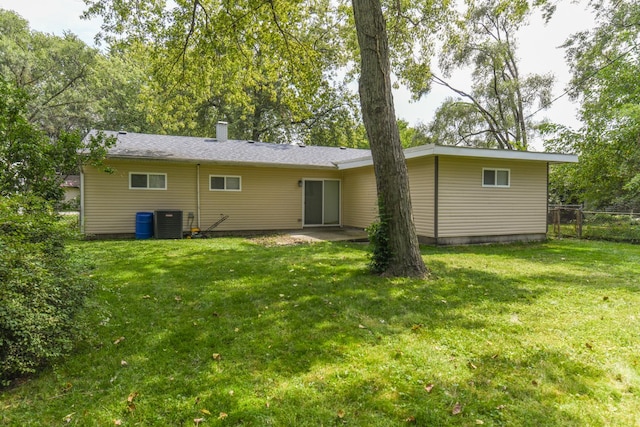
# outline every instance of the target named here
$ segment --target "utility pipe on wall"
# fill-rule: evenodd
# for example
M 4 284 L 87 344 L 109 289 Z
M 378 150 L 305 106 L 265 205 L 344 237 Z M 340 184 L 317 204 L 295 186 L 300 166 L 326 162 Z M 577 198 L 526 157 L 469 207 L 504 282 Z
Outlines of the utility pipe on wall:
M 196 166 L 196 205 L 197 203 L 196 210 L 196 215 L 198 215 L 198 228 L 200 228 L 200 164 L 199 162 Z
M 200 202 L 200 164 L 197 164 L 197 176 L 196 180 L 197 202 L 197 226 L 200 230 L 201 226 L 201 220 L 200 209 L 201 211 Z

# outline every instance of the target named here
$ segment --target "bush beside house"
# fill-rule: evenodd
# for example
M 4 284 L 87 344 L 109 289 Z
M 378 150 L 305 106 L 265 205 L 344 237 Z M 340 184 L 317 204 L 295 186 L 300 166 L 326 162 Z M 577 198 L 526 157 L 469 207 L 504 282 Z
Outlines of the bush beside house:
M 16 377 L 35 372 L 38 368 L 69 352 L 73 346 L 78 330 L 75 318 L 90 289 L 88 282 L 83 278 L 80 267 L 75 264 L 64 244 L 70 233 L 68 226 L 58 216 L 49 203 L 33 196 L 11 196 L 0 200 L 0 381 L 5 387 Z

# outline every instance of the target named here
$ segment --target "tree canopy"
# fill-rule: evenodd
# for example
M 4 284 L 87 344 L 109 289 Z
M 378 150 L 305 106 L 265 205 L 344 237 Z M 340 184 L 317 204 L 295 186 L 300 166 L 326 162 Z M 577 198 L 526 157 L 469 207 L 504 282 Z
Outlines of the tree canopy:
M 547 146 L 550 150 L 574 152 L 580 155 L 580 163 L 557 168 L 552 179 L 552 191 L 560 201 L 585 202 L 595 208 L 640 209 L 640 87 L 637 82 L 640 71 L 639 39 L 640 35 L 640 6 L 637 2 L 597 0 L 588 2 L 595 9 L 597 25 L 591 30 L 579 33 L 570 38 L 565 45 L 573 72 L 571 87 L 572 94 L 581 104 L 580 115 L 584 126 L 577 130 L 553 128 Z
M 238 138 L 279 142 L 301 141 L 309 143 L 355 146 L 363 144 L 362 133 L 353 132 L 359 122 L 354 95 L 335 77 L 344 62 L 341 39 L 335 29 L 338 18 L 329 0 L 276 2 L 198 0 L 169 5 L 160 0 L 139 3 L 135 1 L 89 0 L 87 16 L 100 16 L 104 19 L 103 38 L 113 46 L 143 61 L 148 67 L 148 82 L 142 87 L 141 100 L 147 112 L 147 119 L 157 132 L 195 135 L 210 134 L 218 120 L 228 121 L 231 135 Z
M 86 143 L 82 141 L 82 136 L 78 131 L 68 132 L 62 130 L 54 140 L 28 119 L 29 97 L 24 89 L 17 88 L 0 76 L 0 195 L 5 197 L 17 194 L 31 194 L 52 202 L 61 199 L 63 191 L 61 185 L 65 176 L 78 170 L 80 162 L 98 165 L 105 154 L 106 148 L 113 142 L 102 135 L 98 135 Z
M 551 74 L 525 74 L 521 69 L 517 51 L 517 35 L 535 9 L 541 8 L 551 14 L 545 2 L 486 0 L 470 1 L 466 2 L 466 10 L 453 20 L 444 35 L 444 43 L 439 63 L 444 76 L 431 75 L 431 80 L 450 89 L 456 96 L 448 99 L 439 107 L 430 128 L 434 139 L 442 144 L 526 150 L 535 127 L 528 113 L 535 108 L 546 107 L 550 102 L 552 85 L 555 77 Z M 447 80 L 453 71 L 470 66 L 472 73 L 471 90 L 454 87 Z

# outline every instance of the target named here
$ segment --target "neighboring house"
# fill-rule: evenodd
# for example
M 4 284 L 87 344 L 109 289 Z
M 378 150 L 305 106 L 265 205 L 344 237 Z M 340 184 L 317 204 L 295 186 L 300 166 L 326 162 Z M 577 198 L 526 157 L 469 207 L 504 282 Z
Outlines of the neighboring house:
M 273 144 L 248 141 L 228 140 L 226 125 L 218 124 L 217 139 L 110 132 L 119 141 L 109 152 L 105 163 L 116 171 L 110 174 L 86 166 L 81 177 L 81 213 L 84 232 L 90 235 L 132 235 L 136 229 L 136 213 L 145 211 L 178 210 L 183 212 L 183 231 L 188 232 L 191 225 L 205 230 L 225 214 L 229 217 L 214 230 L 228 232 L 292 230 L 308 227 L 348 227 L 365 228 L 377 219 L 377 201 L 375 179 L 369 150 L 329 147 Z M 447 244 L 542 239 L 546 238 L 547 188 L 548 164 L 553 163 L 577 162 L 577 156 L 569 155 L 426 145 L 405 150 L 409 173 L 415 224 L 421 243 Z
M 64 196 L 63 203 L 70 205 L 76 203 L 80 198 L 80 175 L 68 175 L 65 179 L 61 185 L 64 191 Z

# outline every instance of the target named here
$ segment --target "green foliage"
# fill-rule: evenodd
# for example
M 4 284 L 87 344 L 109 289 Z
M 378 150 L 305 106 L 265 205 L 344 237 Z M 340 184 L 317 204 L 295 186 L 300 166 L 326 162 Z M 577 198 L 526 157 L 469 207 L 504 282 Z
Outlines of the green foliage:
M 8 82 L 28 94 L 26 120 L 55 140 L 63 132 L 79 132 L 83 134 L 93 128 L 116 130 L 124 129 L 137 132 L 154 130 L 148 123 L 145 110 L 140 101 L 140 93 L 149 66 L 140 58 L 114 50 L 104 53 L 89 47 L 74 34 L 69 33 L 59 36 L 31 30 L 28 23 L 14 12 L 0 9 L 0 74 Z
M 51 201 L 61 200 L 63 194 L 62 183 L 66 174 L 70 174 L 77 171 L 81 162 L 99 166 L 109 146 L 113 144 L 115 139 L 108 139 L 102 134 L 93 135 L 85 144 L 78 132 L 60 132 L 56 139 L 49 138 L 27 119 L 28 97 L 24 90 L 15 87 L 0 76 L 0 195 L 5 196 L 16 194 L 32 194 Z
M 432 139 L 428 133 L 428 130 L 424 124 L 420 123 L 413 127 L 409 126 L 408 122 L 404 120 L 397 120 L 402 147 L 407 148 L 424 145 L 432 143 Z
M 366 228 L 371 248 L 369 267 L 370 271 L 375 274 L 381 274 L 387 271 L 393 258 L 390 243 L 390 235 L 389 220 L 385 210 L 381 201 L 379 203 L 379 219 Z
M 29 94 L 28 107 L 28 120 L 50 136 L 58 135 L 61 131 L 86 130 L 90 127 L 95 114 L 96 96 L 91 78 L 97 66 L 98 52 L 90 48 L 75 35 L 67 33 L 62 37 L 30 30 L 28 23 L 12 11 L 0 10 L 0 74 L 14 85 Z
M 14 88 L 0 76 L 0 195 L 6 196 L 17 193 L 33 193 L 49 200 L 57 200 L 63 195 L 60 186 L 62 179 L 58 176 L 55 162 L 58 158 L 55 145 L 49 143 L 49 139 L 26 120 L 26 106 L 28 98 L 22 90 Z
M 77 338 L 78 330 L 75 318 L 90 288 L 78 271 L 79 267 L 65 248 L 65 239 L 70 238 L 70 229 L 56 214 L 49 203 L 32 196 L 11 196 L 0 199 L 0 380 L 4 386 L 17 376 L 33 373 L 41 366 L 69 353 Z
M 445 33 L 443 51 L 440 57 L 440 65 L 445 77 L 431 76 L 433 81 L 450 89 L 457 96 L 447 100 L 438 110 L 430 127 L 434 138 L 443 145 L 459 145 L 525 150 L 535 130 L 534 122 L 527 118 L 532 109 L 550 104 L 552 83 L 554 79 L 553 74 L 537 75 L 526 74 L 521 70 L 517 54 L 517 32 L 524 25 L 534 9 L 541 8 L 545 11 L 551 13 L 546 1 L 525 1 L 480 0 L 466 2 L 467 9 L 451 21 L 451 25 Z M 452 71 L 472 67 L 472 85 L 470 90 L 453 87 L 446 81 Z
M 360 124 L 357 105 L 351 92 L 337 78 L 338 69 L 346 63 L 342 53 L 342 41 L 335 30 L 339 20 L 329 0 L 310 2 L 293 1 L 269 2 L 237 1 L 232 4 L 218 0 L 174 3 L 170 5 L 162 1 L 139 1 L 89 0 L 87 16 L 100 16 L 103 21 L 103 38 L 111 46 L 144 67 L 146 81 L 140 88 L 139 107 L 145 112 L 148 123 L 155 132 L 189 135 L 210 135 L 218 120 L 228 121 L 230 136 L 234 138 L 280 142 L 299 141 L 311 144 L 358 146 L 362 144 L 361 134 L 352 131 Z
M 577 130 L 552 128 L 546 139 L 548 149 L 579 154 L 580 164 L 557 168 L 551 183 L 573 201 L 586 202 L 589 207 L 595 209 L 610 208 L 619 211 L 640 209 L 640 195 L 638 184 L 640 180 L 640 146 L 637 139 L 640 134 L 640 86 L 636 83 L 640 72 L 640 59 L 637 54 L 637 38 L 640 33 L 640 3 L 631 1 L 592 1 L 598 23 L 592 30 L 574 35 L 565 45 L 573 72 L 572 93 L 581 103 L 582 128 Z
M 601 214 L 591 215 L 587 214 L 583 222 L 582 237 L 586 239 L 614 241 L 634 243 L 640 243 L 640 217 L 629 215 Z

